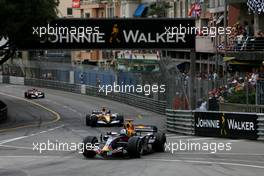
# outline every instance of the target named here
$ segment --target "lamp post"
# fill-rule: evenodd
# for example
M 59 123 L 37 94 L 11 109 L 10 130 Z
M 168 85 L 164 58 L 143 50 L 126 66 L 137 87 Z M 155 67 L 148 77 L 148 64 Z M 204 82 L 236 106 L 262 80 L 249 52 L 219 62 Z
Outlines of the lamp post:
M 227 26 L 227 12 L 228 0 L 224 0 L 224 27 L 226 30 Z M 227 36 L 226 31 L 225 29 L 224 36 L 224 45 L 225 51 L 226 53 L 227 45 Z

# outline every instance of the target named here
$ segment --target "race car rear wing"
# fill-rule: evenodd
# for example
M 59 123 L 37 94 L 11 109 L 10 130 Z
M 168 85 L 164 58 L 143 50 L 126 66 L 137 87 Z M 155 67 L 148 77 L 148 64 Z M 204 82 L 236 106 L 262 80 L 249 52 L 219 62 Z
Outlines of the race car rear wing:
M 156 126 L 148 125 L 134 125 L 134 128 L 135 132 L 141 132 L 139 133 L 144 132 L 153 132 L 154 133 L 158 131 L 157 127 Z

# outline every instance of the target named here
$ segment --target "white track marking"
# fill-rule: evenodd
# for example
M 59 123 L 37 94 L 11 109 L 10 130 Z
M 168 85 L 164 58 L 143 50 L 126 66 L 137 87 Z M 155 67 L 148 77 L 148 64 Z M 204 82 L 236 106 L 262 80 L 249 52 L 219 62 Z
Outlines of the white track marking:
M 15 158 L 13 159 L 22 158 L 37 159 L 70 159 L 74 157 L 64 156 L 46 156 L 34 155 L 30 155 L 18 156 L 20 155 L 15 156 L 11 156 L 7 155 L 8 156 L 3 155 L 1 157 L 0 155 L 0 160 L 3 158 Z
M 13 138 L 5 140 L 0 141 L 0 145 L 8 143 L 19 140 L 34 136 L 45 133 L 56 130 L 56 129 L 61 128 L 65 125 L 60 125 L 62 126 L 58 126 L 54 128 L 52 128 L 47 130 L 32 134 L 24 136 Z
M 218 154 L 223 155 L 233 155 L 248 156 L 264 156 L 264 153 L 260 154 L 262 153 L 237 153 L 231 152 L 233 153 L 229 152 L 231 153 L 224 153 L 220 152 L 216 153 L 205 152 L 203 153 L 199 152 L 199 154 L 197 151 L 197 153 L 194 151 L 190 152 L 177 152 L 176 154 L 176 152 L 172 155 L 220 155 Z
M 191 163 L 208 164 L 225 165 L 231 166 L 248 167 L 262 169 L 264 169 L 264 166 L 255 165 L 245 164 L 238 163 L 226 162 L 218 162 L 208 161 L 192 160 L 177 160 L 161 159 L 144 159 L 142 160 L 151 161 L 168 162 L 176 162 L 187 163 Z
M 6 148 L 10 148 L 21 149 L 32 150 L 32 147 L 26 147 L 20 146 L 6 145 L 0 145 L 0 147 Z
M 193 161 L 197 160 L 208 161 L 213 161 L 211 160 L 216 161 L 221 161 L 236 162 L 252 162 L 257 163 L 264 164 L 264 160 L 262 161 L 245 160 L 238 159 L 224 158 L 191 158 L 187 157 L 185 158 L 186 157 L 180 159 L 187 160 L 195 160 Z M 153 158 L 156 159 L 163 159 L 161 158 Z

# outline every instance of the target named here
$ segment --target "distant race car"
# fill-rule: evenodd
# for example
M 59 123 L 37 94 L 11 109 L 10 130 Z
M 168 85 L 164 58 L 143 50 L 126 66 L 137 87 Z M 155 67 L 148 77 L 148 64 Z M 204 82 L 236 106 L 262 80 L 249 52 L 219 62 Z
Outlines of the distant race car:
M 88 115 L 86 115 L 86 125 L 88 126 L 95 127 L 99 125 L 112 126 L 116 125 L 117 126 L 122 126 L 124 122 L 124 120 L 123 116 L 116 113 L 111 113 L 111 112 L 109 109 L 107 112 L 106 108 L 103 107 L 101 111 L 93 111 L 92 114 Z
M 34 99 L 32 98 L 36 99 L 41 98 L 45 98 L 45 96 L 44 92 L 38 90 L 34 88 L 29 90 L 27 90 L 24 94 L 24 96 L 25 98 Z
M 155 152 L 164 152 L 165 150 L 166 137 L 164 133 L 158 132 L 157 126 L 137 125 L 133 125 L 132 120 L 126 120 L 124 127 L 119 133 L 113 132 L 108 132 L 105 136 L 101 135 L 99 142 L 96 136 L 87 136 L 83 141 L 84 146 L 83 155 L 87 158 L 101 157 L 102 158 L 107 157 L 111 157 L 120 156 L 124 157 L 126 156 L 132 158 L 140 158 L 143 154 L 147 154 Z

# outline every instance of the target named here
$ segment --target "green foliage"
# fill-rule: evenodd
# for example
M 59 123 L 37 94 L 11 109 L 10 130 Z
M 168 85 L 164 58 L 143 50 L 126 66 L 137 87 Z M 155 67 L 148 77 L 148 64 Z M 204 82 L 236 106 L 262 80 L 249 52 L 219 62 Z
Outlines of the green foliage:
M 246 100 L 246 91 L 244 90 L 236 92 L 235 92 L 231 94 L 228 94 L 225 98 L 225 99 L 228 103 L 232 103 L 245 104 L 247 103 Z M 255 98 L 256 94 L 253 90 L 252 92 L 249 92 L 248 99 L 248 103 L 250 104 L 255 104 Z
M 59 0 L 0 0 L 0 20 L 1 18 L 0 27 L 0 36 L 8 36 L 10 40 L 14 40 L 21 39 L 25 37 L 25 31 L 33 26 L 37 26 L 46 24 L 49 21 L 57 17 L 57 7 L 59 3 Z
M 163 2 L 156 3 L 152 3 L 149 7 L 148 12 L 148 16 L 152 16 L 156 15 L 158 17 L 164 17 L 168 8 L 171 8 L 170 4 L 167 2 L 161 1 Z

